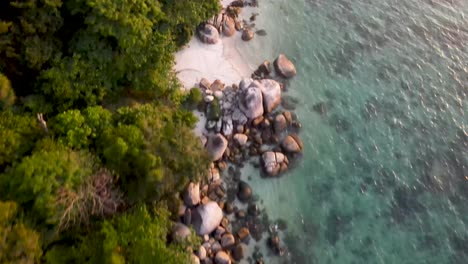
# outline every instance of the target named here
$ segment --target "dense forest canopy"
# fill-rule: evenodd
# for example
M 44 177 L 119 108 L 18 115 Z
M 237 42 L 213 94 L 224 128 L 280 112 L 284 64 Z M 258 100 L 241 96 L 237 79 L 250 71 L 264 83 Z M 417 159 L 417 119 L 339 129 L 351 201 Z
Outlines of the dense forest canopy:
M 196 119 L 181 103 L 199 100 L 198 95 L 181 93 L 179 84 L 172 70 L 174 62 L 173 53 L 187 43 L 197 25 L 217 13 L 220 9 L 218 0 L 7 0 L 0 3 L 0 263 L 147 263 L 186 263 L 189 257 L 186 249 L 192 240 L 185 245 L 167 243 L 167 235 L 171 225 L 171 209 L 177 205 L 177 194 L 190 180 L 199 179 L 207 170 L 209 161 L 199 141 L 192 132 Z

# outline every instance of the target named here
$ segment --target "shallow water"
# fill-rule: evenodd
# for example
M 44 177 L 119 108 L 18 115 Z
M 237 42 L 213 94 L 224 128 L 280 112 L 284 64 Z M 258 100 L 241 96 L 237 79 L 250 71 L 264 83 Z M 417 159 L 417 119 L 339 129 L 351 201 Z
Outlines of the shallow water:
M 270 219 L 284 219 L 289 223 L 285 239 L 288 243 L 291 259 L 278 262 L 297 263 L 468 263 L 468 109 L 467 104 L 468 82 L 468 0 L 260 0 L 256 28 L 266 30 L 267 36 L 256 36 L 254 40 L 238 47 L 251 63 L 258 64 L 265 58 L 273 59 L 282 51 L 295 62 L 299 75 L 288 83 L 288 95 L 300 100 L 295 111 L 304 125 L 301 134 L 305 144 L 304 157 L 289 173 L 278 179 L 262 179 L 256 170 L 246 168 L 243 178 L 251 177 L 250 183 L 261 198 Z

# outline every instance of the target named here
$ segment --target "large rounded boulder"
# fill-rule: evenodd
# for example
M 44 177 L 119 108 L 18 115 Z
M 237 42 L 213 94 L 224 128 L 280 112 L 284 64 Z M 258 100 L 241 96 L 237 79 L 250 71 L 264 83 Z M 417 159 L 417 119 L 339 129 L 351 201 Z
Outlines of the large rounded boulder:
M 291 153 L 297 153 L 301 152 L 303 148 L 303 144 L 301 140 L 295 135 L 289 135 L 282 141 L 281 146 L 286 152 Z
M 260 88 L 262 92 L 264 109 L 265 113 L 269 113 L 273 111 L 281 102 L 281 87 L 279 83 L 277 81 L 269 79 L 264 79 L 260 81 Z
M 223 135 L 218 133 L 209 137 L 206 144 L 206 148 L 212 159 L 214 161 L 221 159 L 228 145 L 228 141 L 227 140 Z
M 264 111 L 263 104 L 263 98 L 262 93 L 258 85 L 250 85 L 250 87 L 243 89 L 240 93 L 240 100 L 239 105 L 241 110 L 245 115 L 248 119 L 254 119 L 258 117 L 263 115 Z
M 203 205 L 198 206 L 194 212 L 192 218 L 192 223 L 195 230 L 198 235 L 205 235 L 210 233 L 214 231 L 220 224 L 223 217 L 223 213 L 222 210 L 216 202 L 211 201 Z
M 205 23 L 205 24 L 200 25 L 197 30 L 197 34 L 199 38 L 203 43 L 210 44 L 216 44 L 219 40 L 219 33 L 218 31 L 213 25 Z
M 277 73 L 286 78 L 290 78 L 296 75 L 296 69 L 293 63 L 283 54 L 279 54 L 278 58 L 274 61 L 274 66 Z

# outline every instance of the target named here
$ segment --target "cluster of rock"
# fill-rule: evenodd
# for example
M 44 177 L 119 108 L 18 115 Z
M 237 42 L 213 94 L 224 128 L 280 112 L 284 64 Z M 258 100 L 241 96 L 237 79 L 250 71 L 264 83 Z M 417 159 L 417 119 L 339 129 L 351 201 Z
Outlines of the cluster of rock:
M 207 44 L 216 44 L 219 40 L 221 34 L 226 37 L 230 37 L 234 35 L 236 31 L 242 32 L 241 35 L 242 40 L 249 41 L 254 37 L 255 33 L 259 35 L 264 35 L 266 34 L 264 30 L 258 30 L 256 33 L 253 29 L 255 24 L 247 22 L 246 20 L 240 20 L 239 16 L 244 6 L 258 6 L 256 1 L 235 0 L 228 5 L 222 12 L 222 13 L 201 24 L 197 29 L 197 35 L 201 41 Z M 250 18 L 250 22 L 254 21 L 257 14 L 253 14 Z
M 236 262 L 245 257 L 247 245 L 252 238 L 258 242 L 269 229 L 268 243 L 275 253 L 281 255 L 285 253 L 285 248 L 280 245 L 280 240 L 275 228 L 272 229 L 267 216 L 260 210 L 251 188 L 247 182 L 241 180 L 240 169 L 244 163 L 257 157 L 259 166 L 267 177 L 277 176 L 286 171 L 291 162 L 303 149 L 302 140 L 296 135 L 301 126 L 295 114 L 281 108 L 283 84 L 273 78 L 273 70 L 269 62 L 265 60 L 249 79 L 244 79 L 238 84 L 226 85 L 220 80 L 216 80 L 212 83 L 205 79 L 200 80 L 198 89 L 202 90 L 204 107 L 207 116 L 206 129 L 202 141 L 213 162 L 207 174 L 207 178 L 200 183 L 189 183 L 183 196 L 184 203 L 179 212 L 180 222 L 174 226 L 173 241 L 180 241 L 190 235 L 190 225 L 197 234 L 203 238 L 203 244 L 194 251 L 193 263 L 223 264 Z M 289 78 L 296 74 L 294 66 L 284 55 L 280 55 L 274 62 L 276 77 Z M 262 256 L 259 252 L 254 252 L 253 263 L 263 263 Z M 234 206 L 237 199 L 243 206 Z M 231 177 L 220 177 L 226 174 Z
M 238 165 L 254 156 L 260 156 L 264 171 L 268 176 L 275 176 L 287 170 L 290 158 L 296 156 L 301 152 L 303 147 L 302 142 L 297 135 L 297 131 L 301 126 L 295 114 L 287 110 L 281 110 L 281 101 L 283 90 L 283 84 L 271 78 L 272 70 L 269 62 L 265 60 L 254 73 L 252 78 L 244 79 L 238 84 L 227 86 L 220 80 L 216 80 L 212 83 L 205 79 L 201 80 L 199 87 L 203 93 L 206 106 L 207 123 L 205 127 L 208 133 L 202 140 L 208 152 L 214 161 L 220 160 Z M 295 71 L 294 65 L 282 53 L 274 63 L 277 75 L 294 77 Z

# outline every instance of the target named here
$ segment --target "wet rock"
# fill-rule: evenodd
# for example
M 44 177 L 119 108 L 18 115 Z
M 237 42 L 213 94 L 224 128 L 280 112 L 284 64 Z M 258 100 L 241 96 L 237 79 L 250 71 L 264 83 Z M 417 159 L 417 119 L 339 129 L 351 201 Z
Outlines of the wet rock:
M 230 202 L 226 202 L 225 204 L 225 208 L 224 209 L 227 215 L 229 215 L 234 212 L 234 208 L 232 204 Z
M 239 105 L 241 110 L 248 119 L 254 119 L 258 117 L 263 115 L 264 111 L 263 106 L 263 99 L 261 90 L 257 86 L 252 86 L 240 92 L 240 100 Z
M 191 182 L 187 187 L 184 197 L 184 201 L 187 206 L 192 207 L 198 205 L 200 202 L 200 184 Z
M 287 121 L 284 115 L 282 114 L 278 114 L 275 118 L 274 125 L 274 129 L 275 133 L 280 133 L 284 131 L 286 129 L 287 125 Z
M 284 116 L 287 123 L 287 124 L 291 124 L 293 121 L 292 115 L 290 111 L 285 111 L 284 113 L 283 111 L 283 116 Z
M 254 74 L 260 77 L 268 76 L 271 72 L 271 65 L 269 61 L 267 60 L 266 60 L 261 64 L 260 64 L 256 70 L 255 69 Z
M 234 260 L 239 261 L 243 259 L 245 255 L 246 247 L 244 244 L 240 243 L 236 245 L 232 251 L 232 255 L 234 259 Z
M 247 28 L 243 30 L 241 39 L 245 41 L 249 41 L 254 38 L 254 33 L 252 29 Z
M 215 259 L 215 263 L 218 264 L 231 264 L 231 260 L 229 256 L 226 252 L 222 251 L 218 251 L 216 254 Z
M 237 218 L 242 219 L 246 217 L 246 212 L 243 210 L 239 210 L 236 214 Z
M 240 146 L 245 146 L 247 142 L 248 138 L 247 135 L 238 133 L 234 135 L 234 141 Z
M 286 137 L 281 144 L 282 147 L 286 152 L 291 153 L 298 153 L 302 151 L 302 143 L 297 136 L 290 135 Z
M 228 142 L 225 137 L 218 133 L 218 134 L 210 136 L 207 143 L 205 148 L 206 148 L 212 159 L 214 161 L 221 159 L 228 145 Z
M 207 204 L 201 205 L 196 208 L 192 215 L 192 223 L 197 234 L 202 235 L 208 234 L 215 230 L 220 224 L 223 217 L 223 213 L 219 205 L 215 202 L 208 202 Z
M 274 61 L 274 66 L 277 73 L 286 78 L 290 78 L 296 75 L 296 69 L 293 63 L 283 54 L 279 54 L 278 58 Z
M 227 233 L 223 235 L 221 239 L 221 245 L 223 248 L 224 249 L 228 249 L 232 247 L 235 243 L 235 238 L 232 234 L 228 233 Z
M 181 223 L 178 223 L 174 225 L 171 236 L 173 241 L 180 243 L 185 241 L 191 234 L 191 232 L 189 228 L 185 225 Z
M 204 23 L 205 24 L 202 24 L 198 27 L 197 34 L 199 38 L 203 43 L 210 44 L 216 44 L 219 40 L 219 33 L 218 31 L 213 25 Z
M 252 190 L 249 184 L 243 181 L 240 181 L 238 185 L 238 191 L 237 196 L 240 201 L 245 203 L 246 202 L 250 201 L 250 200 L 252 196 Z
M 262 92 L 265 113 L 268 113 L 274 110 L 281 102 L 281 89 L 280 85 L 277 81 L 269 79 L 262 79 L 264 80 L 260 80 L 260 88 Z
M 224 36 L 228 37 L 232 36 L 235 32 L 236 31 L 235 27 L 235 23 L 233 19 L 232 18 L 228 16 L 224 16 L 224 21 L 222 25 L 222 29 L 223 33 Z
M 256 216 L 260 215 L 261 212 L 260 209 L 257 204 L 253 203 L 248 206 L 248 214 L 252 216 Z
M 249 237 L 250 233 L 249 229 L 245 227 L 243 227 L 238 231 L 237 235 L 240 241 L 244 241 L 245 240 Z

